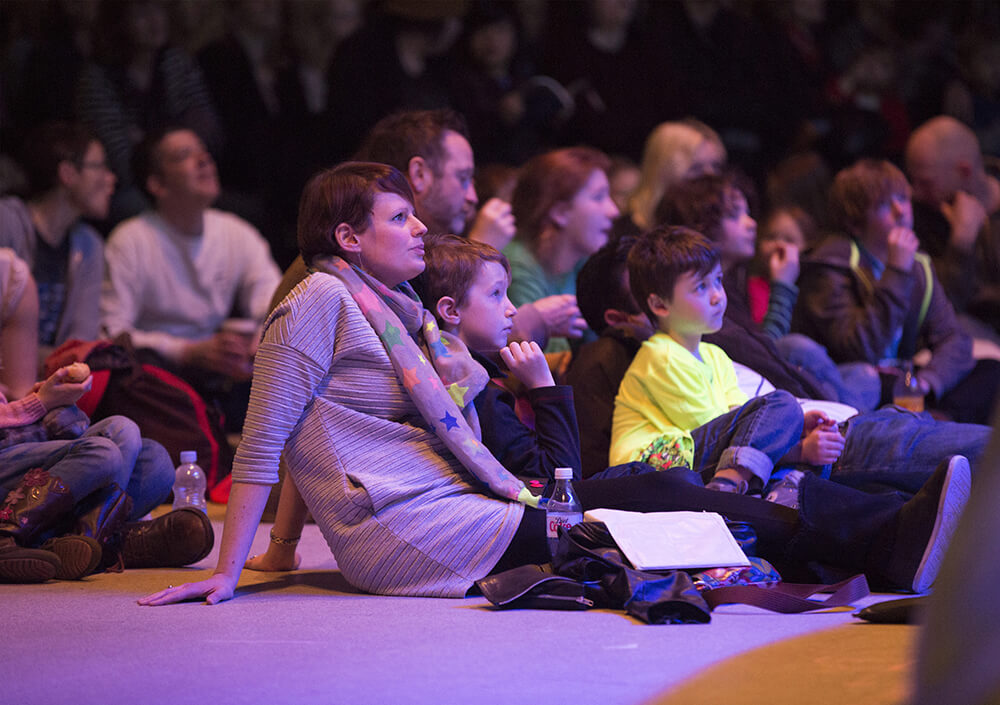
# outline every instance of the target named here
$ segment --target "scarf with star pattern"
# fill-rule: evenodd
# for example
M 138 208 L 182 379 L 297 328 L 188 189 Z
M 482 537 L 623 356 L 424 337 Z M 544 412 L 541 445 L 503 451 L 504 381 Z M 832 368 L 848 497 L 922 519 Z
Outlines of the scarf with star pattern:
M 522 483 L 499 463 L 482 443 L 476 410 L 472 402 L 489 381 L 487 371 L 473 359 L 463 342 L 453 335 L 440 330 L 432 314 L 424 309 L 408 282 L 394 290 L 339 257 L 314 258 L 312 268 L 336 277 L 343 283 L 385 347 L 397 376 L 426 422 L 466 468 L 499 496 L 537 507 L 537 500 Z

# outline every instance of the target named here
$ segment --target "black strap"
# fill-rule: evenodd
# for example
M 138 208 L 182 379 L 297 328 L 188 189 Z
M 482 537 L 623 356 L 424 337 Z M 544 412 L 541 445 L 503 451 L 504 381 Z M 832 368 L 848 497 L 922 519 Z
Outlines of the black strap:
M 721 604 L 746 604 L 781 613 L 800 613 L 814 610 L 845 606 L 871 593 L 864 575 L 858 574 L 833 585 L 781 583 L 771 587 L 764 587 L 749 585 L 734 585 L 703 591 L 702 596 L 712 609 Z M 815 600 L 807 599 L 821 593 L 832 593 L 826 600 Z

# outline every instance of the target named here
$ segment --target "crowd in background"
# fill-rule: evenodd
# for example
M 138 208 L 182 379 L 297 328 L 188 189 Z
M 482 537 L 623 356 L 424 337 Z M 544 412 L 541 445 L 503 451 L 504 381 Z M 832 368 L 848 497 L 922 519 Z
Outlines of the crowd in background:
M 682 0 L 678 1 L 592 0 L 587 2 L 434 0 L 234 0 L 220 3 L 185 0 L 4 0 L 0 112 L 3 166 L 2 191 L 15 193 L 21 183 L 15 161 L 29 128 L 51 119 L 78 119 L 102 141 L 118 183 L 103 232 L 149 205 L 131 172 L 130 153 L 148 131 L 167 123 L 192 127 L 216 158 L 224 191 L 219 206 L 241 214 L 262 231 L 281 267 L 293 259 L 295 210 L 303 184 L 314 171 L 353 155 L 367 129 L 387 113 L 402 109 L 452 107 L 466 116 L 480 173 L 492 173 L 490 165 L 517 166 L 535 154 L 560 145 L 588 144 L 626 162 L 638 162 L 646 135 L 660 122 L 694 116 L 718 131 L 730 158 L 763 187 L 767 180 L 800 187 L 866 156 L 899 161 L 910 130 L 936 114 L 951 114 L 975 129 L 985 155 L 1000 151 L 1000 8 L 992 2 L 825 2 L 821 0 Z

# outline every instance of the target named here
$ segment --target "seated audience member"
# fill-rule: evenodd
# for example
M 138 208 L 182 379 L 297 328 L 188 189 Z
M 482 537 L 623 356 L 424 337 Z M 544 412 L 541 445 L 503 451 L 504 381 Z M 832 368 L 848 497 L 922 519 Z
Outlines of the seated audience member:
M 837 174 L 831 192 L 831 207 L 843 231 L 819 244 L 803 262 L 800 293 L 793 328 L 824 345 L 835 362 L 865 362 L 891 370 L 889 360 L 909 360 L 924 347 L 931 351 L 930 361 L 915 373 L 922 390 L 929 395 L 928 404 L 957 421 L 987 422 L 1000 377 L 995 360 L 974 361 L 970 338 L 958 324 L 954 311 L 925 254 L 919 252 L 912 221 L 909 184 L 898 169 L 886 161 L 863 160 Z M 883 401 L 889 401 L 890 383 L 883 384 Z
M 479 443 L 470 401 L 487 382 L 485 370 L 474 362 L 457 337 L 443 347 L 438 326 L 414 298 L 407 280 L 423 271 L 422 225 L 415 217 L 407 180 L 390 166 L 350 162 L 313 177 L 303 195 L 299 221 L 302 255 L 314 270 L 269 317 L 255 368 L 253 399 L 237 458 L 232 496 L 217 571 L 206 580 L 169 588 L 138 600 L 147 606 L 205 597 L 211 605 L 232 598 L 281 456 L 350 584 L 376 594 L 460 597 L 489 572 L 548 560 L 543 511 L 536 508 L 536 499 Z M 752 522 L 763 553 L 793 561 L 828 560 L 847 570 L 863 569 L 875 584 L 910 590 L 929 587 L 971 484 L 966 459 L 950 458 L 912 500 L 889 494 L 870 495 L 809 476 L 801 485 L 802 512 L 746 496 L 709 491 L 667 473 L 650 472 L 605 480 L 576 481 L 575 487 L 585 509 L 599 505 L 641 511 L 702 508 Z M 848 518 L 854 530 L 847 536 L 841 529 Z M 497 310 L 509 310 L 498 296 Z
M 702 336 L 722 328 L 727 301 L 719 254 L 703 236 L 685 227 L 656 229 L 639 237 L 628 257 L 629 282 L 634 296 L 656 330 L 641 347 L 622 380 L 615 402 L 610 455 L 611 465 L 638 460 L 665 469 L 677 466 L 705 474 L 708 488 L 745 494 L 752 484 L 757 491 L 766 488 L 777 463 L 831 464 L 839 457 L 844 440 L 823 415 L 812 411 L 805 415 L 793 396 L 780 390 L 749 400 L 739 387 L 732 362 L 719 347 L 702 342 Z
M 535 157 L 522 167 L 512 201 L 512 206 L 518 230 L 516 237 L 504 250 L 511 264 L 510 298 L 517 306 L 555 296 L 571 297 L 575 305 L 576 274 L 585 260 L 605 243 L 618 210 L 610 196 L 610 188 L 605 171 L 611 164 L 606 156 L 591 148 L 578 147 L 552 151 Z M 551 353 L 569 349 L 568 339 L 551 339 L 546 349 Z M 585 321 L 578 319 L 578 326 L 568 331 L 567 338 L 579 338 L 587 332 Z
M 627 263 L 628 252 L 637 239 L 632 236 L 624 236 L 608 243 L 588 259 L 577 276 L 578 303 L 588 326 L 599 336 L 594 340 L 583 344 L 573 356 L 565 376 L 566 383 L 572 387 L 581 441 L 582 476 L 588 478 L 602 472 L 608 465 L 614 402 L 621 380 L 641 345 L 655 330 L 633 299 L 629 286 Z
M 643 341 L 654 331 L 647 317 L 640 312 L 629 288 L 627 256 L 636 239 L 628 237 L 608 244 L 588 260 L 578 279 L 581 292 L 581 310 L 601 337 L 580 347 L 568 369 L 565 380 L 572 388 L 580 431 L 583 477 L 591 477 L 604 470 L 608 462 L 615 399 L 620 383 Z M 910 493 L 926 479 L 926 467 L 933 466 L 940 453 L 965 455 L 976 465 L 989 429 L 985 426 L 936 421 L 924 415 L 916 416 L 890 405 L 879 410 L 850 417 L 839 426 L 846 440 L 841 456 L 831 470 L 831 479 L 854 486 L 888 487 Z M 727 316 L 721 332 L 731 330 L 724 340 L 740 340 L 742 344 L 732 349 L 744 353 L 744 363 L 756 372 L 763 368 L 783 383 L 776 386 L 789 390 L 809 385 L 802 372 L 784 363 L 768 338 L 755 330 L 736 327 Z M 909 463 L 912 456 L 919 457 L 912 474 L 898 464 L 900 460 Z M 874 456 L 893 459 L 890 464 L 865 465 Z M 796 393 L 801 404 L 809 404 L 808 395 Z M 702 338 L 707 342 L 720 338 L 719 333 Z M 764 382 L 771 381 L 765 373 Z
M 913 186 L 913 226 L 922 246 L 932 258 L 936 273 L 957 312 L 970 316 L 989 327 L 993 340 L 1000 336 L 1000 180 L 997 175 L 987 173 L 976 135 L 970 128 L 951 117 L 941 116 L 932 119 L 913 132 L 906 147 L 906 168 Z
M 12 401 L 0 390 L 0 490 L 5 498 L 0 504 L 0 582 L 37 582 L 52 578 L 75 579 L 91 573 L 100 565 L 112 565 L 118 558 L 125 567 L 182 565 L 202 559 L 212 547 L 212 527 L 202 512 L 187 510 L 173 512 L 153 521 L 124 523 L 142 516 L 166 499 L 173 481 L 172 462 L 162 446 L 140 437 L 136 425 L 124 417 L 112 416 L 93 425 L 73 404 L 92 386 L 88 366 L 78 363 L 63 368 Z M 15 388 L 9 376 L 19 358 L 36 360 L 37 293 L 27 266 L 8 249 L 0 249 L 0 381 L 4 390 Z
M 475 165 L 464 118 L 452 110 L 403 111 L 383 118 L 371 128 L 357 156 L 360 160 L 389 164 L 404 174 L 413 191 L 416 214 L 432 234 L 462 234 L 465 230 L 469 239 L 486 242 L 501 250 L 514 236 L 515 225 L 510 204 L 501 198 L 491 198 L 476 212 L 478 199 L 473 178 Z M 544 346 L 549 337 L 573 334 L 582 323 L 575 301 L 569 296 L 551 296 L 519 306 L 511 339 L 537 341 Z M 308 273 L 300 256 L 287 271 L 271 303 L 275 306 Z
M 256 337 L 252 330 L 239 332 L 223 329 L 223 322 L 234 313 L 257 324 L 264 319 L 270 299 L 281 278 L 264 239 L 252 226 L 234 215 L 210 208 L 220 192 L 214 161 L 197 135 L 189 130 L 168 128 L 150 138 L 141 148 L 136 167 L 156 207 L 120 224 L 110 236 L 105 249 L 107 272 L 101 299 L 102 326 L 111 337 L 127 331 L 137 349 L 153 350 L 162 366 L 175 369 L 208 399 L 219 400 L 227 415 L 227 430 L 239 431 L 245 409 Z
M 764 488 L 771 470 L 798 467 L 772 486 L 767 499 L 796 506 L 802 471 L 819 464 L 832 464 L 831 475 L 838 483 L 912 493 L 929 478 L 942 455 L 967 452 L 975 462 L 989 437 L 987 426 L 935 422 L 891 406 L 879 412 L 854 416 L 838 427 L 821 411 L 802 412 L 787 392 L 775 392 L 749 400 L 738 388 L 732 364 L 721 349 L 701 341 L 702 333 L 720 327 L 726 300 L 718 254 L 702 235 L 677 226 L 648 232 L 631 249 L 628 260 L 629 280 L 635 299 L 647 301 L 646 313 L 659 329 L 641 347 L 621 383 L 615 402 L 610 463 L 638 460 L 663 468 L 692 468 L 709 481 L 708 486 L 725 491 L 746 491 L 748 482 Z M 802 441 L 795 445 L 804 426 Z
M 752 314 L 753 302 L 749 276 L 757 238 L 756 220 L 750 215 L 747 194 L 749 187 L 732 175 L 708 175 L 681 183 L 666 194 L 656 212 L 660 223 L 682 225 L 704 234 L 719 249 L 728 303 L 725 317 L 746 329 L 758 328 L 764 336 L 774 341 L 774 346 L 789 364 L 807 371 L 821 386 L 823 397 L 839 401 L 862 411 L 874 409 L 878 404 L 880 393 L 879 377 L 873 366 L 866 363 L 847 363 L 836 366 L 821 345 L 806 336 L 790 333 L 793 310 L 798 296 L 799 248 L 791 243 L 773 242 L 769 245 L 770 255 L 766 263 L 769 282 L 767 300 L 759 303 L 767 309 L 760 324 L 756 323 Z M 730 351 L 732 341 L 723 337 L 721 341 L 709 340 L 733 356 L 743 356 L 743 351 Z
M 639 184 L 630 196 L 626 213 L 628 219 L 620 219 L 616 226 L 616 234 L 636 234 L 656 226 L 655 211 L 664 194 L 679 183 L 702 175 L 719 173 L 727 161 L 727 153 L 718 134 L 707 125 L 697 120 L 663 122 L 652 131 L 646 141 L 640 167 L 641 175 Z
M 24 146 L 21 162 L 29 181 L 27 201 L 12 197 L 0 199 L 0 246 L 12 248 L 30 267 L 38 288 L 39 308 L 38 344 L 42 358 L 69 339 L 93 340 L 98 338 L 100 326 L 99 306 L 100 288 L 104 273 L 103 242 L 99 234 L 81 218 L 101 220 L 107 216 L 110 199 L 115 186 L 115 177 L 108 167 L 103 146 L 83 126 L 55 121 L 32 132 Z

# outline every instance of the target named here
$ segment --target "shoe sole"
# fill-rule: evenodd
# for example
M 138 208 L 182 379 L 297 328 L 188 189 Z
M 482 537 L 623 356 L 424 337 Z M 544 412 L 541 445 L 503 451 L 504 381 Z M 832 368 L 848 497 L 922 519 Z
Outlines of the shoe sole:
M 93 538 L 84 536 L 67 536 L 57 538 L 45 544 L 46 548 L 57 555 L 62 563 L 62 567 L 56 574 L 56 579 L 63 580 L 78 580 L 94 572 L 100 562 L 102 555 L 102 549 L 99 543 Z
M 41 559 L 27 557 L 25 558 L 11 558 L 0 560 L 0 582 L 15 583 L 31 583 L 44 582 L 56 578 L 57 568 L 52 562 Z
M 918 593 L 926 592 L 935 581 L 951 539 L 971 492 L 971 470 L 968 460 L 963 456 L 954 456 L 950 461 L 941 491 L 935 523 L 923 555 L 913 577 L 912 590 Z

